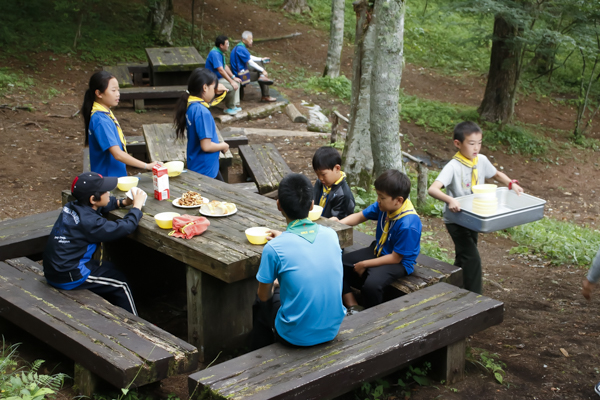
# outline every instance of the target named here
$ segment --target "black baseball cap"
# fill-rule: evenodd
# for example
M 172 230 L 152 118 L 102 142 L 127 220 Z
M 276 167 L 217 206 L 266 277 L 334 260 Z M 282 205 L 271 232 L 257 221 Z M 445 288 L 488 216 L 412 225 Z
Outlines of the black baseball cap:
M 78 200 L 85 199 L 98 192 L 103 193 L 115 189 L 118 182 L 118 177 L 104 177 L 98 173 L 90 172 L 84 172 L 75 178 L 71 187 L 71 191 L 74 197 Z

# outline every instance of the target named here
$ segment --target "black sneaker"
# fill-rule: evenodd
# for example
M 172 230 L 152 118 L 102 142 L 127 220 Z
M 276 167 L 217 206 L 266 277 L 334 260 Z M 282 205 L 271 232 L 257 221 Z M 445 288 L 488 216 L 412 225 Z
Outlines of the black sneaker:
M 363 307 L 359 305 L 353 305 L 355 306 L 350 306 L 347 310 L 347 314 L 345 315 L 350 316 L 356 314 L 364 310 L 364 307 Z
M 595 386 L 595 391 L 600 397 L 600 382 L 598 382 Z

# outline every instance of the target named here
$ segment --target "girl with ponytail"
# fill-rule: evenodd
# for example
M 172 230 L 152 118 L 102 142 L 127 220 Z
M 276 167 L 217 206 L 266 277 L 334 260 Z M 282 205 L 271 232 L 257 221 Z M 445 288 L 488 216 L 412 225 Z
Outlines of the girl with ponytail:
M 225 153 L 229 148 L 228 144 L 219 142 L 216 125 L 208 107 L 218 104 L 225 98 L 228 90 L 221 84 L 217 84 L 217 76 L 209 70 L 202 68 L 198 68 L 192 72 L 188 82 L 188 89 L 177 102 L 174 122 L 177 138 L 183 138 L 187 130 L 187 169 L 191 170 L 209 177 L 224 181 L 219 171 L 219 152 Z M 215 93 L 219 94 L 216 98 Z
M 89 87 L 85 94 L 81 112 L 84 118 L 85 134 L 85 146 L 89 146 L 91 171 L 106 176 L 120 177 L 127 176 L 126 165 L 151 171 L 156 162 L 147 164 L 134 158 L 126 152 L 126 142 L 121 128 L 116 118 L 110 109 L 118 104 L 120 96 L 118 80 L 107 71 L 99 71 L 92 75 L 89 82 Z

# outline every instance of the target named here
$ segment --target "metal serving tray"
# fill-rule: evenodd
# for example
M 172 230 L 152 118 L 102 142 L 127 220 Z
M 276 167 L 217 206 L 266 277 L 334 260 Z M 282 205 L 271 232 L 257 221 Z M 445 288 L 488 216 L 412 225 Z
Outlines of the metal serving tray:
M 461 207 L 461 211 L 455 213 L 446 208 L 444 215 L 447 221 L 460 225 L 477 232 L 486 233 L 500 230 L 528 223 L 542 219 L 544 214 L 545 200 L 526 194 L 518 195 L 513 191 L 505 187 L 497 189 L 496 193 L 498 200 L 498 209 L 496 214 L 486 216 L 477 214 L 472 211 L 472 205 L 475 195 L 469 195 L 456 198 Z

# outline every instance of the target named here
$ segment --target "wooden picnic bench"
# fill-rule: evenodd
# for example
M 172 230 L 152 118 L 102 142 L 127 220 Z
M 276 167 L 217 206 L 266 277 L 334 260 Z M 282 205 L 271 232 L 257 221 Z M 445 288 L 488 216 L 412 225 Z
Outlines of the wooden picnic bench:
M 243 172 L 245 177 L 251 177 L 255 182 L 261 195 L 277 190 L 280 182 L 283 177 L 292 172 L 290 168 L 272 143 L 262 143 L 264 144 L 240 145 L 239 152 L 243 165 Z
M 181 85 L 177 86 L 153 86 L 131 87 L 120 89 L 120 100 L 133 100 L 134 108 L 137 111 L 144 110 L 145 106 L 145 100 L 152 99 L 178 99 L 187 89 L 187 85 Z
M 126 136 L 127 149 L 128 153 L 137 159 L 145 162 L 149 162 L 149 159 L 146 146 L 145 140 L 143 136 Z M 89 147 L 84 147 L 83 152 L 83 167 L 82 171 L 86 172 L 91 170 Z
M 108 302 L 101 297 L 87 290 L 62 291 L 48 285 L 41 275 L 40 265 L 26 258 L 19 258 L 0 262 L 0 316 L 30 333 L 74 361 L 75 365 L 74 381 L 80 393 L 90 397 L 100 379 L 118 388 L 136 387 L 158 381 L 168 377 L 192 371 L 197 368 L 199 354 L 196 348 L 140 318 Z
M 392 297 L 396 297 L 401 294 L 411 293 L 439 282 L 445 282 L 459 287 L 463 287 L 463 273 L 461 268 L 422 254 L 417 257 L 414 272 L 410 275 L 400 278 L 393 282 L 386 294 L 386 298 Z M 353 234 L 353 244 L 345 249 L 345 252 L 352 252 L 371 245 L 376 238 L 354 229 Z
M 187 162 L 187 139 L 177 139 L 173 125 L 169 124 L 150 124 L 142 126 L 147 149 L 147 153 L 150 161 L 180 161 Z M 233 163 L 233 155 L 229 149 L 225 154 L 219 151 L 220 171 L 226 183 L 229 181 L 228 169 Z M 224 141 L 217 127 L 220 142 Z
M 103 70 L 108 72 L 114 76 L 117 80 L 120 88 L 124 88 L 133 87 L 134 83 L 132 76 L 127 66 L 121 65 L 115 66 L 103 66 Z
M 465 338 L 503 321 L 503 303 L 444 283 L 438 284 L 382 304 L 345 318 L 335 339 L 330 342 L 309 348 L 290 348 L 277 343 L 195 373 L 188 378 L 188 388 L 191 398 L 214 399 L 300 399 L 304 400 L 333 398 L 360 386 L 363 382 L 389 375 L 421 357 L 435 352 L 432 363 L 442 369 L 442 379 L 450 384 L 463 379 L 465 358 Z
M 125 66 L 128 68 L 129 72 L 133 77 L 133 82 L 135 86 L 140 86 L 144 83 L 144 78 L 149 78 L 149 69 L 147 61 L 146 63 L 117 63 L 117 66 Z
M 0 222 L 0 260 L 23 256 L 32 257 L 36 259 L 40 259 L 53 226 L 57 219 L 62 209 L 60 209 L 15 219 L 7 220 Z

